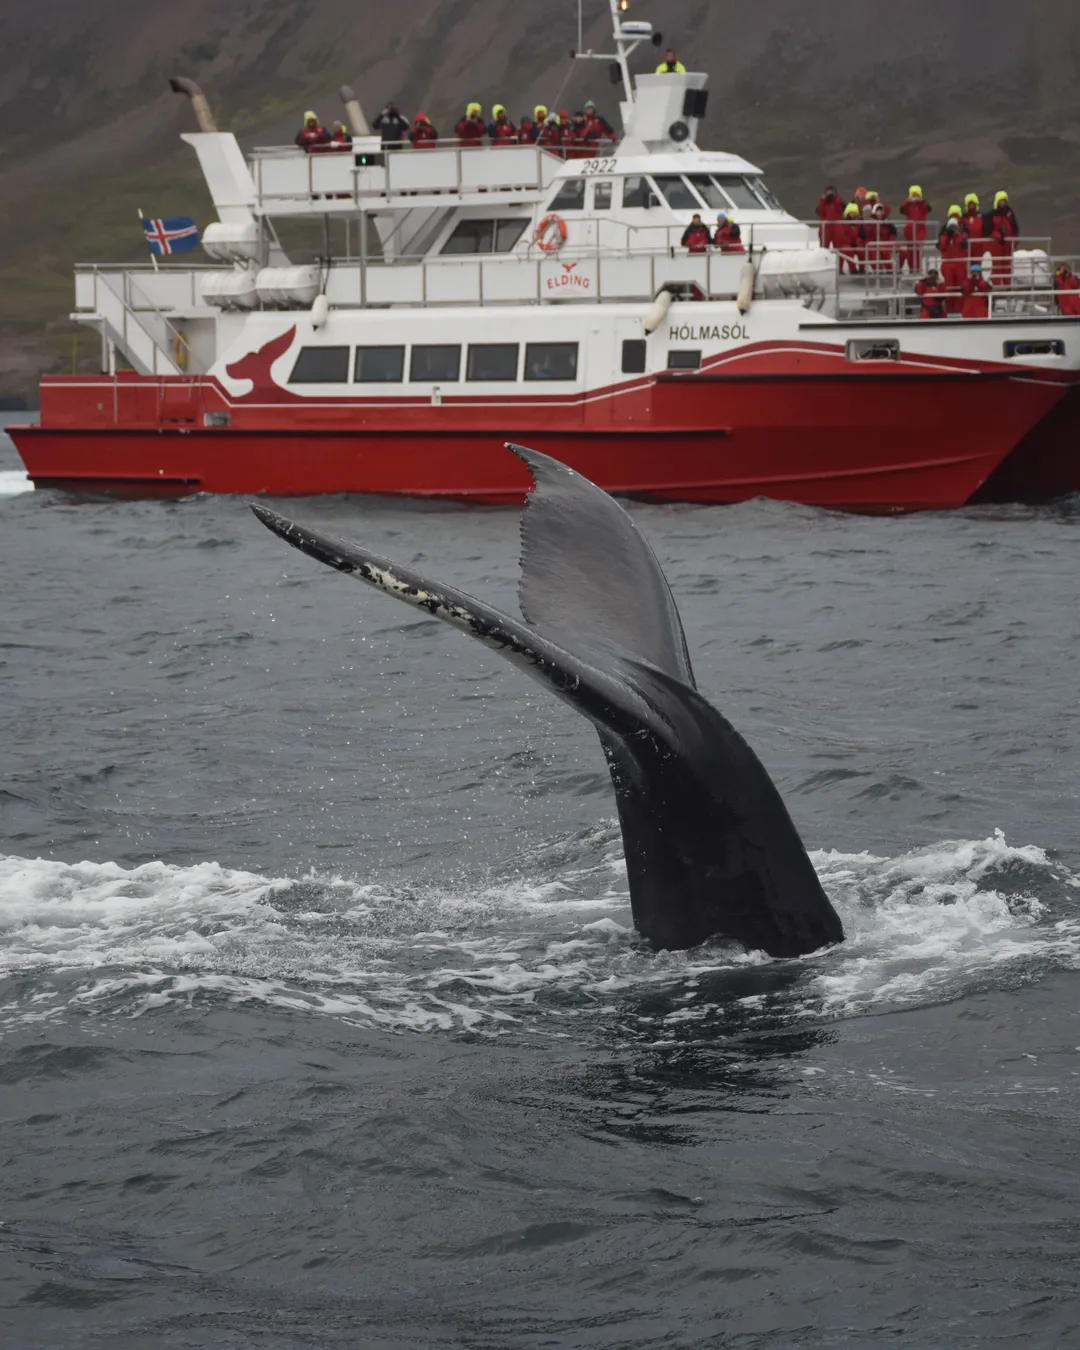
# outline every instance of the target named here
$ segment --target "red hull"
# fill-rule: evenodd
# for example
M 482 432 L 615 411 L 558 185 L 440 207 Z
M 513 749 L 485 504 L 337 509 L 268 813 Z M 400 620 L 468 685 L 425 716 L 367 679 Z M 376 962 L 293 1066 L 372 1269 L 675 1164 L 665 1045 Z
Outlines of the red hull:
M 728 370 L 646 379 L 586 395 L 488 399 L 454 395 L 439 403 L 409 397 L 366 402 L 294 397 L 290 391 L 256 387 L 247 399 L 231 399 L 215 380 L 164 380 L 139 377 L 55 378 L 42 382 L 42 426 L 8 428 L 35 485 L 150 493 L 202 491 L 286 496 L 352 492 L 436 497 L 492 503 L 519 503 L 529 484 L 521 464 L 502 450 L 502 440 L 518 440 L 558 457 L 611 492 L 661 500 L 734 502 L 762 496 L 840 509 L 877 511 L 963 506 L 1029 431 L 1044 420 L 1068 389 L 1062 382 L 921 366 L 852 369 L 830 351 L 806 352 L 794 356 L 773 351 Z M 204 417 L 227 410 L 231 426 L 207 429 Z
M 1080 387 L 1074 385 L 1039 424 L 1023 438 L 977 493 L 974 500 L 981 502 L 1037 501 L 1080 492 Z

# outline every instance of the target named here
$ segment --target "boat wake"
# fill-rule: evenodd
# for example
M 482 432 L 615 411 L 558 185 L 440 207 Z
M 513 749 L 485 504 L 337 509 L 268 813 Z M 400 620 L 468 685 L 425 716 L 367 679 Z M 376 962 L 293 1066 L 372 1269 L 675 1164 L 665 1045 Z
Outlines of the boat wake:
M 26 473 L 20 470 L 0 470 L 0 497 L 16 495 L 34 490 L 34 485 Z
M 607 825 L 524 858 L 529 875 L 458 891 L 390 889 L 339 877 L 272 878 L 206 863 L 184 868 L 157 862 L 126 870 L 114 863 L 65 863 L 0 856 L 0 1029 L 74 1015 L 139 1016 L 227 1001 L 332 1016 L 369 1029 L 595 1039 L 616 1029 L 656 1042 L 826 1021 L 871 1010 L 946 1001 L 983 988 L 1032 980 L 1052 969 L 1080 969 L 1080 880 L 1036 846 L 1010 847 L 1000 833 L 981 841 L 946 842 L 895 858 L 819 851 L 812 859 L 844 922 L 849 941 L 804 959 L 780 962 L 718 942 L 680 953 L 654 953 L 633 934 L 617 829 Z

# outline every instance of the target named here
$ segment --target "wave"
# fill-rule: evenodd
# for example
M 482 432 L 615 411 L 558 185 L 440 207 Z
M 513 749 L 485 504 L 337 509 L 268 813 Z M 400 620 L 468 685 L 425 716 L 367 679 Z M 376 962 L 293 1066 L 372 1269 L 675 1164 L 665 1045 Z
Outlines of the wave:
M 653 953 L 633 933 L 617 827 L 607 825 L 523 858 L 527 876 L 493 879 L 476 889 L 394 889 L 339 876 L 269 877 L 208 862 L 184 868 L 157 861 L 128 869 L 117 864 L 0 858 L 0 1028 L 78 1014 L 135 1016 L 226 1001 L 337 1017 L 364 1027 L 406 1031 L 589 1037 L 591 1027 L 631 1026 L 648 1037 L 703 1036 L 949 1000 L 982 988 L 1036 978 L 1048 970 L 1080 967 L 1079 879 L 1035 845 L 1010 846 L 1000 832 L 982 841 L 948 841 L 896 857 L 819 851 L 811 856 L 849 934 L 843 945 L 795 962 L 778 962 L 719 941 L 685 953 Z
M 26 473 L 20 470 L 0 470 L 0 497 L 16 495 L 34 490 L 34 485 Z

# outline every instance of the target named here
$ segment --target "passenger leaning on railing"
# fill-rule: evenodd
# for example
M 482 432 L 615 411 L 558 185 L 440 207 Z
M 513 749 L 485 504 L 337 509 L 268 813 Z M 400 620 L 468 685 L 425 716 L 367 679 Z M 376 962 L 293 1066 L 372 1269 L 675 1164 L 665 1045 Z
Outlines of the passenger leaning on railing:
M 946 224 L 939 235 L 938 250 L 942 261 L 941 268 L 943 278 L 950 295 L 948 306 L 949 312 L 957 312 L 960 308 L 959 294 L 966 276 L 967 240 L 961 225 L 961 214 L 959 205 L 949 206 Z
M 1055 297 L 1059 313 L 1064 316 L 1080 316 L 1080 279 L 1075 274 L 1069 264 L 1063 263 L 1057 270 L 1054 280 Z
M 717 216 L 717 226 L 713 236 L 713 246 L 724 253 L 745 253 L 745 248 L 742 242 L 740 226 L 729 218 L 725 212 L 719 212 Z
M 861 255 L 862 234 L 860 220 L 860 208 L 855 202 L 851 202 L 844 208 L 843 219 L 833 226 L 834 245 L 840 256 L 840 269 L 841 275 L 845 270 L 854 275 L 862 272 Z
M 470 102 L 467 106 L 465 114 L 456 125 L 455 130 L 458 140 L 458 146 L 462 148 L 477 148 L 482 145 L 486 129 L 483 121 L 481 105 L 475 102 Z
M 408 137 L 414 148 L 420 150 L 434 148 L 435 143 L 438 139 L 438 133 L 436 129 L 424 113 L 419 112 L 416 116 L 409 132 Z
M 680 241 L 682 246 L 687 248 L 690 254 L 706 254 L 712 241 L 708 227 L 704 223 L 700 214 L 695 212 L 690 223 L 684 231 Z
M 309 110 L 304 113 L 304 125 L 295 138 L 295 143 L 302 149 L 309 152 L 317 146 L 328 143 L 330 139 L 329 134 L 319 120 L 315 112 Z
M 585 114 L 581 109 L 573 114 L 569 127 L 563 131 L 563 142 L 566 160 L 592 158 L 596 153 L 596 142 L 590 142 Z
M 981 264 L 974 261 L 970 266 L 970 271 L 962 285 L 962 303 L 961 314 L 963 319 L 989 318 L 990 314 L 992 286 L 983 275 Z
M 536 105 L 532 115 L 524 114 L 520 120 L 518 127 L 518 138 L 519 144 L 530 144 L 535 142 L 538 129 L 547 118 L 547 108 L 543 105 Z
M 509 146 L 518 143 L 518 133 L 516 128 L 510 120 L 505 105 L 495 104 L 492 109 L 492 119 L 488 124 L 486 130 L 492 146 Z
M 538 128 L 535 140 L 537 144 L 555 152 L 561 146 L 563 137 L 562 128 L 556 113 L 551 111 L 543 125 Z
M 343 121 L 334 121 L 332 128 L 329 143 L 326 148 L 333 151 L 341 151 L 348 150 L 352 145 L 352 137 Z
M 373 130 L 381 134 L 383 151 L 402 149 L 410 130 L 409 122 L 401 115 L 395 103 L 390 102 L 384 107 L 373 124 Z
M 618 139 L 612 127 L 598 112 L 595 102 L 590 99 L 584 105 L 584 112 L 586 127 L 586 141 L 598 151 L 602 142 L 606 140 L 614 144 Z
M 915 292 L 921 299 L 920 320 L 944 319 L 947 315 L 946 288 L 937 270 L 931 266 L 927 271 L 926 276 L 918 281 L 915 286 Z

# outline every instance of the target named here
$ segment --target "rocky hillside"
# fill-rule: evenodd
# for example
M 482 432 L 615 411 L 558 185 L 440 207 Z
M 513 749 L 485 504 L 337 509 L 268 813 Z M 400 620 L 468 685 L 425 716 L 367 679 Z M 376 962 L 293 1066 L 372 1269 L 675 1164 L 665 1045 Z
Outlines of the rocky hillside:
M 176 137 L 191 126 L 190 108 L 166 89 L 169 74 L 189 74 L 208 92 L 219 119 L 248 145 L 291 138 L 303 107 L 313 105 L 328 119 L 338 114 L 337 86 L 352 82 L 371 112 L 393 95 L 408 113 L 422 106 L 438 125 L 448 126 L 468 98 L 507 102 L 514 116 L 540 98 L 572 107 L 591 95 L 613 112 L 615 99 L 603 65 L 568 61 L 577 33 L 572 0 L 470 3 L 465 0 L 416 0 L 407 8 L 366 0 L 190 0 L 182 8 L 143 10 L 112 0 L 38 0 L 0 14 L 0 177 L 0 394 L 31 387 L 39 370 L 71 363 L 70 272 L 72 262 L 143 257 L 136 213 L 211 215 L 190 152 Z M 810 6 L 803 0 L 632 0 L 630 16 L 648 17 L 694 66 L 710 71 L 712 95 L 703 144 L 740 150 L 768 168 L 769 181 L 792 211 L 808 214 L 826 177 L 848 188 L 858 179 L 896 199 L 916 180 L 937 205 L 1008 184 L 1025 229 L 1053 232 L 1062 246 L 1080 250 L 1080 7 L 1074 0 L 964 0 L 952 6 L 915 0 L 892 6 L 845 0 Z M 586 46 L 602 47 L 607 31 L 606 4 L 585 0 Z

